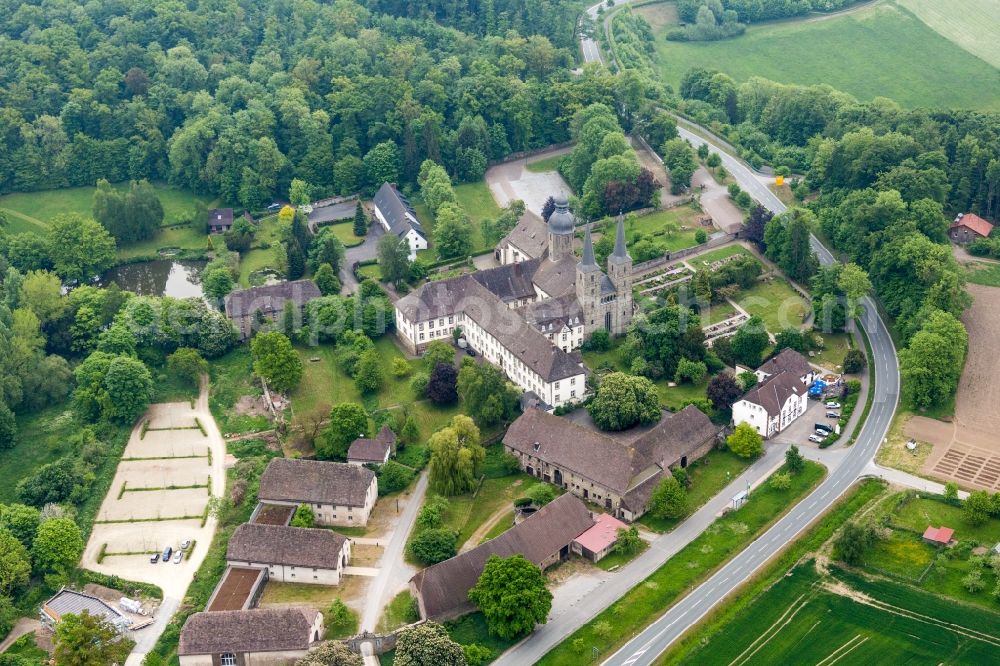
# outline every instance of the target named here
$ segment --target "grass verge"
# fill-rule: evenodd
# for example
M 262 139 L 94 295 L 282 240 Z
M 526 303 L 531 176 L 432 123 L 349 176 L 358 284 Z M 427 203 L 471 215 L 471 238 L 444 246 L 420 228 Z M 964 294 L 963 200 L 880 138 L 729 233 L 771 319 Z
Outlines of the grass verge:
M 597 655 L 608 655 L 645 627 L 685 593 L 712 574 L 715 570 L 764 531 L 786 511 L 815 487 L 825 475 L 825 468 L 810 461 L 801 473 L 792 477 L 792 486 L 786 491 L 775 490 L 767 482 L 755 490 L 750 499 L 739 511 L 729 513 L 718 519 L 696 538 L 672 557 L 643 582 L 628 592 L 544 656 L 539 663 L 544 666 L 576 666 L 594 650 Z
M 749 607 L 805 555 L 817 549 L 831 537 L 841 525 L 862 508 L 885 492 L 886 486 L 883 482 L 869 479 L 855 486 L 813 527 L 801 538 L 795 541 L 769 566 L 750 579 L 736 596 L 707 616 L 668 651 L 657 663 L 662 664 L 675 664 L 695 655 L 721 630 L 732 621 L 744 615 Z

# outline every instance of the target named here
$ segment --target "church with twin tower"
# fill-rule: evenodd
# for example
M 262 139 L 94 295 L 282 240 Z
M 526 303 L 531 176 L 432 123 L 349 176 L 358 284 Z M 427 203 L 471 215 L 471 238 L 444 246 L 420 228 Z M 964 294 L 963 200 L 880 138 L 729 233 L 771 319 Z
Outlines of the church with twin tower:
M 606 273 L 596 262 L 590 225 L 584 228 L 582 255 L 578 261 L 573 248 L 578 223 L 563 195 L 554 199 L 555 208 L 547 221 L 529 211 L 497 246 L 495 254 L 500 266 L 422 285 L 396 303 L 396 332 L 402 344 L 413 353 L 420 353 L 432 341 L 450 339 L 457 327 L 469 346 L 490 362 L 501 367 L 511 380 L 552 407 L 583 398 L 586 371 L 576 351 L 596 330 L 605 330 L 612 336 L 625 335 L 634 315 L 632 261 L 627 249 L 622 215 L 617 221 L 614 249 L 607 260 Z

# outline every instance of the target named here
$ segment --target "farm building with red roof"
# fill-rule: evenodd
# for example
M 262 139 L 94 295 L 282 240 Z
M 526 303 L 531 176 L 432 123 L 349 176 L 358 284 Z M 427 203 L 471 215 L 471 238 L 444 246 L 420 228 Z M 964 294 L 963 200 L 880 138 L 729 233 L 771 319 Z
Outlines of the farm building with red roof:
M 973 213 L 967 213 L 958 217 L 953 223 L 949 229 L 949 236 L 953 242 L 961 244 L 967 244 L 978 239 L 988 237 L 993 229 L 993 224 Z

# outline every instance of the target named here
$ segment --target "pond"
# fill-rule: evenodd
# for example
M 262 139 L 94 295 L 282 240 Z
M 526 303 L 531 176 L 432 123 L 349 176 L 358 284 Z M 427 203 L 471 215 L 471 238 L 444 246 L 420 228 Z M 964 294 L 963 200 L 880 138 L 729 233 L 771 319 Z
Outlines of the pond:
M 113 282 L 123 289 L 141 295 L 166 296 L 177 298 L 202 297 L 203 293 L 200 281 L 201 272 L 207 262 L 203 261 L 187 261 L 164 259 L 118 266 L 101 276 L 100 286 L 107 286 Z

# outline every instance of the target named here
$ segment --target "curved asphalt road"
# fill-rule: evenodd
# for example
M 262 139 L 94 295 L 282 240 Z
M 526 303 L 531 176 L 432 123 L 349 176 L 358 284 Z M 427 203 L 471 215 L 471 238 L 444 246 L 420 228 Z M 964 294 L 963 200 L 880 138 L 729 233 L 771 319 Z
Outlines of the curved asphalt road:
M 871 342 L 874 371 L 874 399 L 872 408 L 855 444 L 850 448 L 844 460 L 819 487 L 747 548 L 737 555 L 705 582 L 673 606 L 662 616 L 603 663 L 613 666 L 644 666 L 653 663 L 667 648 L 792 540 L 853 484 L 873 458 L 892 421 L 898 400 L 900 380 L 896 351 L 890 335 L 872 300 L 866 297 L 861 322 Z M 727 153 L 712 141 L 679 127 L 679 135 L 695 145 L 705 143 L 721 156 L 723 164 L 739 185 L 757 201 L 776 214 L 783 212 L 786 208 L 743 162 Z M 599 49 L 592 39 L 581 35 L 581 46 L 585 61 L 601 61 Z M 834 262 L 832 254 L 813 236 L 812 245 L 822 265 Z M 586 10 L 596 20 L 598 4 Z

